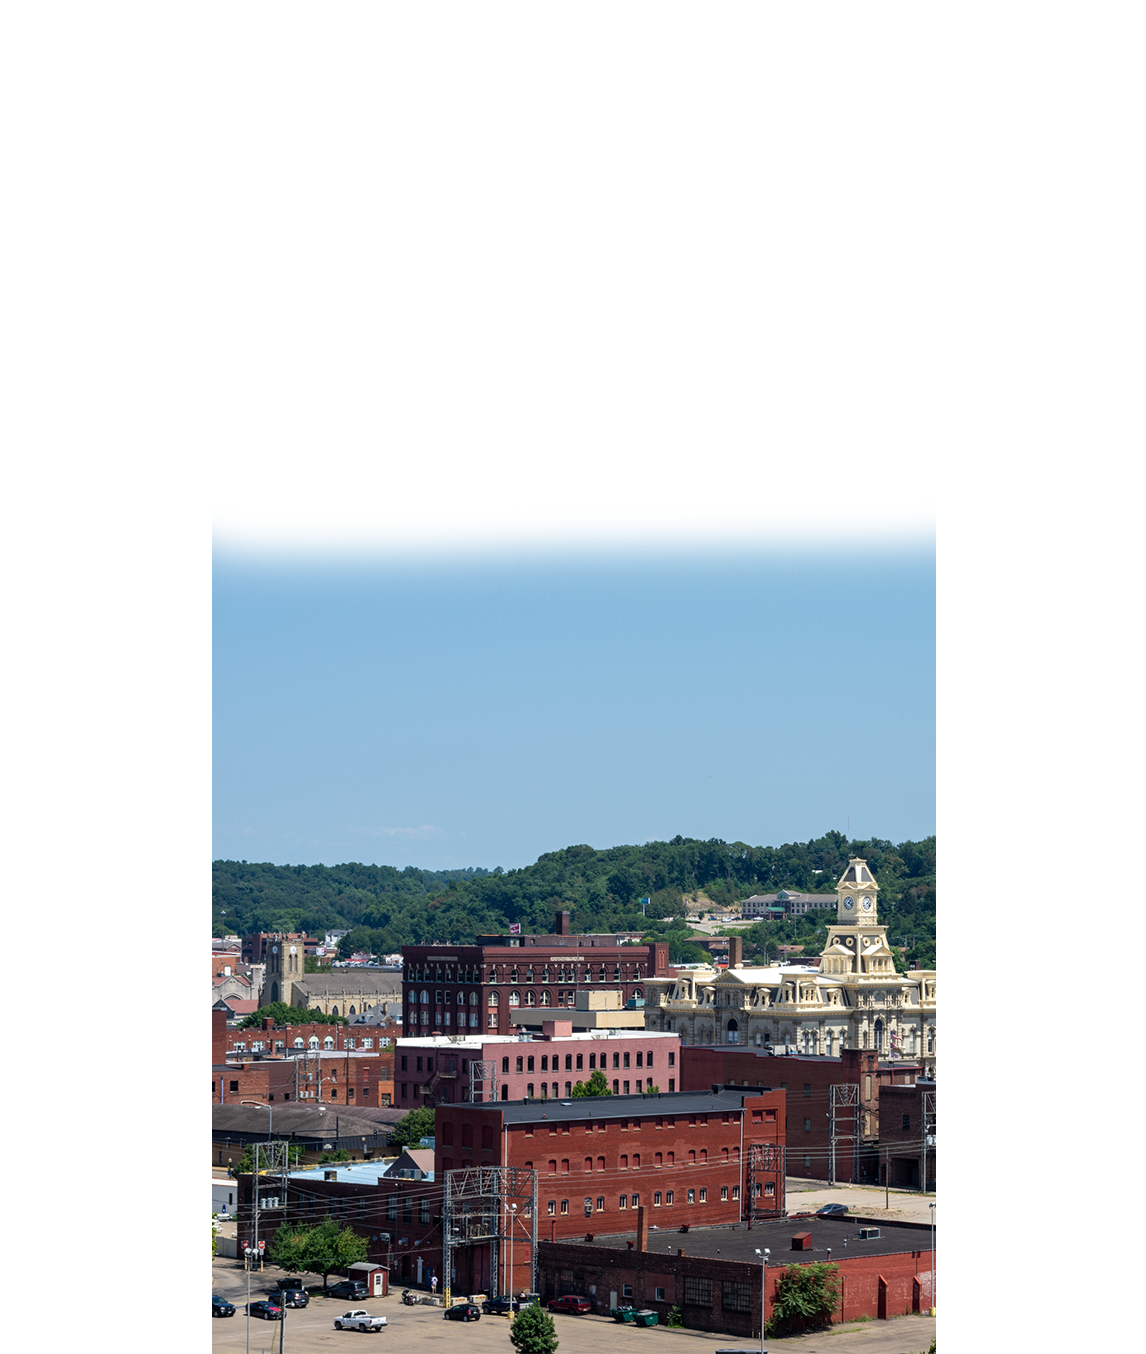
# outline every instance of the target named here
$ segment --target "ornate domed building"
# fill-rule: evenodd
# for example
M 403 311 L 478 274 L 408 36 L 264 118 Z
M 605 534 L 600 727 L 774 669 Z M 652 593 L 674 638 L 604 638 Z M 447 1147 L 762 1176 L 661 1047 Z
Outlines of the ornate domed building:
M 837 919 L 829 928 L 819 966 L 793 964 L 756 967 L 738 965 L 722 971 L 707 967 L 680 970 L 676 978 L 649 978 L 646 984 L 646 1028 L 678 1033 L 683 1044 L 736 1044 L 836 1057 L 843 1049 L 871 1049 L 888 1059 L 907 1058 L 924 1063 L 925 1075 L 934 1077 L 936 1052 L 936 971 L 896 972 L 885 928 L 878 921 L 878 884 L 864 859 L 852 858 L 837 885 Z

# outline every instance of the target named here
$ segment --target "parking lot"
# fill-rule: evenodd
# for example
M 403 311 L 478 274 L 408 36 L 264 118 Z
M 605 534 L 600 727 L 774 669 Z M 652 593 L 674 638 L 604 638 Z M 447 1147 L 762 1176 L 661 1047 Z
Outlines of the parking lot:
M 360 1304 L 313 1295 L 307 1309 L 287 1309 L 285 1331 L 285 1354 L 316 1354 L 349 1345 L 357 1351 L 364 1342 L 399 1343 L 403 1354 L 429 1354 L 444 1339 L 460 1341 L 475 1354 L 515 1354 L 508 1339 L 509 1317 L 484 1316 L 476 1323 L 445 1323 L 441 1307 L 402 1305 L 399 1288 L 386 1299 L 369 1299 Z M 602 1354 L 603 1347 L 618 1354 L 634 1354 L 637 1349 L 653 1354 L 715 1354 L 716 1349 L 742 1348 L 749 1354 L 759 1350 L 759 1343 L 713 1333 L 662 1328 L 642 1329 L 615 1323 L 605 1316 L 554 1315 L 561 1354 Z M 887 1322 L 876 1321 L 835 1328 L 827 1332 L 767 1341 L 768 1351 L 798 1349 L 805 1354 L 919 1354 L 927 1350 L 936 1330 L 934 1319 L 910 1316 Z M 238 1309 L 234 1317 L 212 1319 L 213 1350 L 241 1352 L 247 1348 L 246 1275 L 231 1259 L 213 1261 L 213 1290 L 235 1304 Z M 387 1328 L 375 1335 L 332 1329 L 335 1317 L 357 1305 L 387 1318 Z M 253 1354 L 275 1354 L 279 1347 L 279 1322 L 250 1319 L 250 1349 Z M 278 1269 L 251 1275 L 251 1301 L 265 1298 Z

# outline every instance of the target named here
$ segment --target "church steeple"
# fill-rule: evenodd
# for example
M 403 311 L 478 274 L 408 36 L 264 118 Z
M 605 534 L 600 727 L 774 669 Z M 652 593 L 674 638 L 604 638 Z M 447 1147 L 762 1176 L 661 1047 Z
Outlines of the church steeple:
M 877 924 L 877 905 L 878 885 L 864 858 L 852 858 L 837 885 L 837 925 L 873 926 Z

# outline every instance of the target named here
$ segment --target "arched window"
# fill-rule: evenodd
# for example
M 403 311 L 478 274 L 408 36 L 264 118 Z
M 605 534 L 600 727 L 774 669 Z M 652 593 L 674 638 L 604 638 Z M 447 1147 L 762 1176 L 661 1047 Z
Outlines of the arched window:
M 643 998 L 643 993 L 641 987 L 634 988 L 633 994 L 634 998 L 639 999 Z
M 293 1047 L 299 1049 L 304 1048 L 304 1041 L 300 1036 L 294 1040 Z
M 328 1051 L 333 1049 L 334 1044 L 334 1040 L 332 1036 L 326 1036 L 323 1041 L 323 1048 Z
M 739 1034 L 738 1023 L 736 1019 L 732 1018 L 727 1023 L 727 1044 L 737 1044 L 739 1041 Z
M 520 994 L 516 991 L 512 991 L 509 995 L 509 1005 L 511 1008 L 520 1006 Z
M 472 1007 L 478 1005 L 479 997 L 477 991 L 472 991 L 469 995 L 469 1003 Z
M 428 1003 L 430 999 L 428 990 L 423 989 L 420 995 L 420 999 L 422 1003 Z
M 526 1005 L 532 1008 L 535 1004 L 535 993 L 530 989 L 526 994 Z
M 337 1006 L 333 1006 L 330 1013 L 332 1016 L 337 1017 L 339 1016 L 339 1011 Z
M 547 1008 L 550 1004 L 550 993 L 546 990 L 542 990 L 540 997 L 540 1005 Z
M 319 1046 L 319 1039 L 315 1036 L 311 1036 L 308 1042 L 309 1049 L 313 1050 L 317 1050 Z
M 496 1008 L 499 1004 L 499 994 L 496 992 L 490 992 L 487 1005 L 491 1008 Z
M 356 1010 L 354 1004 L 349 1007 L 348 1014 L 353 1017 L 356 1013 Z

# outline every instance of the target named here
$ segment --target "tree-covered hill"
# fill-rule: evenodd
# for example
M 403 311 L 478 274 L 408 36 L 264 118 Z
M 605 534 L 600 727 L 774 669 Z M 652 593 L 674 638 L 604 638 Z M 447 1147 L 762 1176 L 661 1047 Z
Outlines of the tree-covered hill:
M 436 871 L 352 863 L 335 866 L 284 866 L 219 860 L 214 863 L 213 935 L 273 930 L 351 929 L 342 947 L 387 952 L 404 944 L 470 941 L 478 933 L 504 933 L 509 923 L 520 923 L 524 932 L 550 933 L 557 909 L 572 910 L 574 930 L 583 932 L 642 928 L 649 934 L 668 935 L 679 956 L 688 928 L 666 925 L 666 917 L 683 918 L 685 896 L 700 892 L 719 905 L 786 887 L 804 892 L 831 892 L 851 855 L 867 858 L 880 884 L 880 921 L 889 924 L 894 942 L 902 935 L 916 939 L 908 957 L 934 964 L 935 910 L 935 838 L 896 844 L 878 839 L 850 841 L 834 830 L 813 841 L 770 847 L 685 838 L 598 850 L 583 844 L 542 855 L 535 864 L 508 872 L 479 869 Z M 786 924 L 772 923 L 750 929 L 746 959 L 785 937 L 798 944 L 826 922 L 814 913 Z M 643 895 L 652 899 L 644 922 L 638 900 Z

